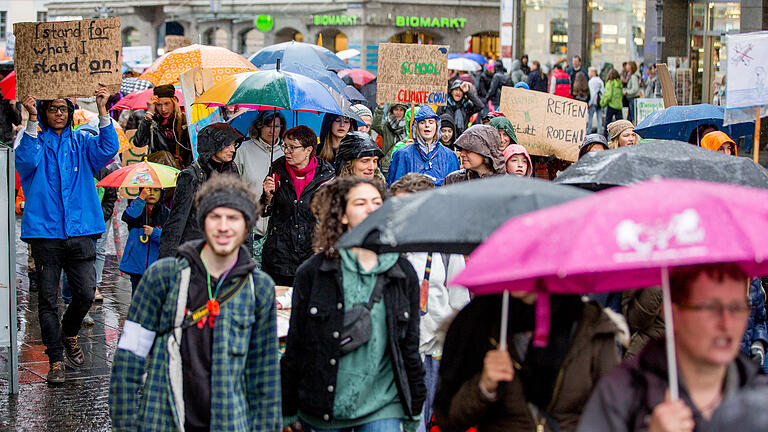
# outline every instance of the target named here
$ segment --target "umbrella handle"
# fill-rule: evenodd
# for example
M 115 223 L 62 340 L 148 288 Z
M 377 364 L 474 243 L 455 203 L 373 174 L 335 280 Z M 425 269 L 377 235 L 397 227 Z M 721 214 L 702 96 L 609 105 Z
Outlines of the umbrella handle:
M 508 322 L 509 296 L 509 291 L 505 290 L 503 293 L 502 298 L 501 322 L 500 333 L 499 350 L 507 351 L 507 344 Z
M 144 235 L 140 235 L 140 241 L 143 243 L 147 243 L 149 240 L 149 236 Z
M 668 269 L 665 265 L 661 270 L 664 317 L 666 344 L 666 351 L 670 398 L 671 402 L 679 399 L 679 386 L 675 344 L 674 329 L 671 305 L 671 301 L 669 277 L 669 273 Z

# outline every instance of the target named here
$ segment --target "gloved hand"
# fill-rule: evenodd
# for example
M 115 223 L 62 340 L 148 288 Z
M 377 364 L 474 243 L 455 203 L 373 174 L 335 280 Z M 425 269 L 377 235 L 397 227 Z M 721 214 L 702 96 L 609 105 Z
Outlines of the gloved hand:
M 756 340 L 751 346 L 750 352 L 751 356 L 750 356 L 752 360 L 756 361 L 760 365 L 762 365 L 765 359 L 765 348 L 762 342 Z

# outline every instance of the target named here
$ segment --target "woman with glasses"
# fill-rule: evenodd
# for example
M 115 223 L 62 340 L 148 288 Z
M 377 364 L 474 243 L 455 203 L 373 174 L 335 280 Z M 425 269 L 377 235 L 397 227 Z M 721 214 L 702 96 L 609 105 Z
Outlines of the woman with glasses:
M 320 186 L 334 177 L 334 170 L 331 164 L 316 156 L 317 137 L 311 129 L 302 125 L 285 131 L 283 148 L 284 156 L 272 163 L 271 174 L 266 177 L 263 183 L 263 193 L 260 200 L 264 209 L 261 215 L 270 217 L 262 254 L 262 269 L 272 277 L 277 285 L 292 286 L 296 269 L 301 263 L 312 255 L 312 236 L 316 220 L 311 211 L 310 204 L 313 196 Z

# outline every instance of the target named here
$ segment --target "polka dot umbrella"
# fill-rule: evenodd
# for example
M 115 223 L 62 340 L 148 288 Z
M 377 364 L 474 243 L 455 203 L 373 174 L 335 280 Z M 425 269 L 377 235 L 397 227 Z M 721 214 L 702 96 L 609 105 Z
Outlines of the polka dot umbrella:
M 150 82 L 156 86 L 177 83 L 181 73 L 193 68 L 200 68 L 208 70 L 212 73 L 214 81 L 219 81 L 224 77 L 239 73 L 258 70 L 253 64 L 240 55 L 221 47 L 194 44 L 164 54 L 150 65 L 138 79 Z

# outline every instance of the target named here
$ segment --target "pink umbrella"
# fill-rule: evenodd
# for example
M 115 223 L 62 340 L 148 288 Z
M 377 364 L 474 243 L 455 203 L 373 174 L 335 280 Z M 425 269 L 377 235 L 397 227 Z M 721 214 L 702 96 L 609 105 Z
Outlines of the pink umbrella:
M 15 90 L 15 71 L 13 71 L 5 77 L 0 81 L 0 90 L 3 94 L 3 98 L 8 99 L 16 99 Z
M 768 275 L 768 243 L 764 240 L 768 227 L 768 191 L 732 185 L 688 180 L 655 180 L 628 187 L 614 188 L 590 196 L 511 219 L 500 228 L 469 257 L 467 267 L 451 283 L 467 287 L 477 295 L 513 291 L 538 292 L 535 344 L 546 344 L 549 327 L 549 293 L 580 294 L 635 289 L 661 285 L 664 293 L 665 319 L 671 396 L 677 398 L 677 376 L 668 274 L 668 267 L 713 263 L 734 262 L 750 276 Z
M 147 109 L 147 102 L 153 95 L 154 88 L 133 92 L 127 95 L 111 108 L 110 110 Z M 181 89 L 176 88 L 175 95 L 179 101 L 179 105 L 183 108 L 184 103 Z
M 337 73 L 339 77 L 350 76 L 355 85 L 362 86 L 366 84 L 376 78 L 376 76 L 369 72 L 365 70 L 361 69 L 344 69 Z

